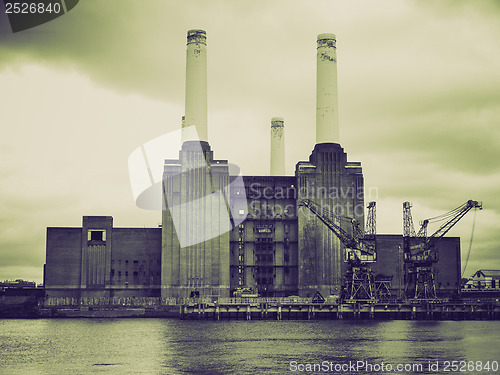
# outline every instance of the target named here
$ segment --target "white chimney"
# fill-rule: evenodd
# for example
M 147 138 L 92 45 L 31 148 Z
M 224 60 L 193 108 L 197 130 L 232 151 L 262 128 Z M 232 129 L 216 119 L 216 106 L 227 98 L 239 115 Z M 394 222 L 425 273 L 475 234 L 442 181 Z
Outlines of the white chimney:
M 334 34 L 320 34 L 317 38 L 317 73 L 316 126 L 316 143 L 339 143 L 338 106 L 337 79 L 336 38 Z
M 206 45 L 206 32 L 203 30 L 189 30 L 187 34 L 186 76 L 185 116 L 183 127 L 196 126 L 197 133 L 200 141 L 208 141 L 207 120 L 207 68 Z M 195 139 L 182 139 L 186 141 Z
M 285 175 L 285 155 L 284 132 L 284 122 L 283 118 L 279 117 L 273 117 L 271 121 L 271 176 L 281 176 Z

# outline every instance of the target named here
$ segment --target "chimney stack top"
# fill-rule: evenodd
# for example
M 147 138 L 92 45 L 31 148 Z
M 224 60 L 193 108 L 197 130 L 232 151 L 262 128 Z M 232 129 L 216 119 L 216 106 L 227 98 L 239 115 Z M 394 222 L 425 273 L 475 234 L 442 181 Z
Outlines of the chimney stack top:
M 284 125 L 284 119 L 281 117 L 273 117 L 271 120 L 271 126 L 274 127 L 283 127 Z
M 197 29 L 192 29 L 187 32 L 187 44 L 196 43 L 201 43 L 206 45 L 206 32 L 205 30 Z
M 317 39 L 318 41 L 327 39 L 330 40 L 336 40 L 336 35 L 331 33 L 322 33 L 317 36 Z

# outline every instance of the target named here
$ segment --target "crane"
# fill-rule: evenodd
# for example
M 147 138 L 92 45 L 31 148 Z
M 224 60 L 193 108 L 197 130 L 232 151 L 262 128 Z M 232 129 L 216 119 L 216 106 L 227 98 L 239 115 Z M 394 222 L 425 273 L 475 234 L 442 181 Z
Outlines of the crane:
M 307 208 L 333 232 L 346 247 L 345 259 L 348 264 L 348 269 L 346 273 L 346 281 L 344 289 L 344 297 L 350 300 L 367 299 L 371 300 L 376 299 L 374 279 L 371 269 L 366 264 L 374 262 L 376 258 L 375 245 L 374 241 L 365 239 L 364 235 L 355 219 L 350 218 L 353 230 L 353 235 L 351 235 L 334 222 L 334 216 L 338 219 L 347 218 L 337 215 L 333 215 L 328 208 L 323 206 L 320 210 L 318 205 L 309 199 L 300 201 L 299 205 Z
M 451 211 L 439 216 L 432 218 L 423 220 L 419 232 L 415 235 L 414 229 L 412 232 L 413 222 L 410 226 L 411 214 L 409 201 L 403 204 L 404 231 L 403 235 L 404 239 L 405 283 L 405 293 L 408 298 L 417 299 L 421 298 L 426 299 L 436 299 L 436 292 L 432 265 L 438 261 L 438 254 L 435 249 L 436 245 L 443 236 L 464 216 L 472 209 L 482 209 L 482 203 L 477 201 L 470 200 Z M 430 222 L 445 221 L 432 235 L 427 236 L 427 227 Z
M 376 202 L 373 201 L 368 203 L 367 208 L 368 210 L 366 228 L 366 235 L 369 236 L 375 236 L 376 234 Z

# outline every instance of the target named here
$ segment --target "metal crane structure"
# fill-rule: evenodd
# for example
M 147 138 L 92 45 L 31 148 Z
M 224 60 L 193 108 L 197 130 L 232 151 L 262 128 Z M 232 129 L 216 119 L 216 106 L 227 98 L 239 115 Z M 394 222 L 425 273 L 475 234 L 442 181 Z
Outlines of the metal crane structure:
M 389 300 L 391 296 L 391 288 L 392 280 L 393 276 L 388 276 L 379 274 L 375 276 L 375 294 L 379 300 Z M 367 204 L 367 217 L 365 231 L 365 240 L 369 239 L 374 241 L 376 234 L 376 202 L 372 201 Z
M 376 299 L 376 287 L 372 271 L 366 264 L 376 261 L 376 255 L 374 237 L 369 239 L 365 237 L 358 224 L 355 219 L 332 214 L 328 208 L 323 206 L 320 210 L 319 205 L 308 199 L 300 201 L 299 206 L 303 206 L 307 208 L 333 232 L 338 237 L 345 247 L 345 260 L 348 264 L 348 268 L 345 277 L 345 281 L 344 290 L 342 298 L 350 300 L 372 300 Z M 350 219 L 352 226 L 352 235 L 347 232 L 334 222 L 341 219 Z
M 373 201 L 368 203 L 367 207 L 368 211 L 367 216 L 366 228 L 365 232 L 366 236 L 375 236 L 376 234 L 376 202 Z
M 404 250 L 405 272 L 405 294 L 407 298 L 414 299 L 435 299 L 437 298 L 432 265 L 438 261 L 438 254 L 435 249 L 436 245 L 443 236 L 468 212 L 472 209 L 482 209 L 482 203 L 477 201 L 470 200 L 451 211 L 439 216 L 422 221 L 421 227 L 418 233 L 415 235 L 411 213 L 411 205 L 408 201 L 403 203 L 403 230 Z M 427 227 L 429 223 L 445 221 L 432 235 L 427 236 Z

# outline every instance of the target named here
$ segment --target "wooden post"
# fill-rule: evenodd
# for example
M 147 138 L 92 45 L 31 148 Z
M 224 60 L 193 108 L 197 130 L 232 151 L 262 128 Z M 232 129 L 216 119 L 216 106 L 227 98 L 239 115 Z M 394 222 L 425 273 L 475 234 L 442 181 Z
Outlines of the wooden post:
M 416 310 L 416 306 L 412 306 L 411 316 L 411 320 L 416 320 L 417 314 Z
M 342 320 L 343 318 L 343 305 L 341 304 L 339 304 L 337 308 L 337 319 Z

